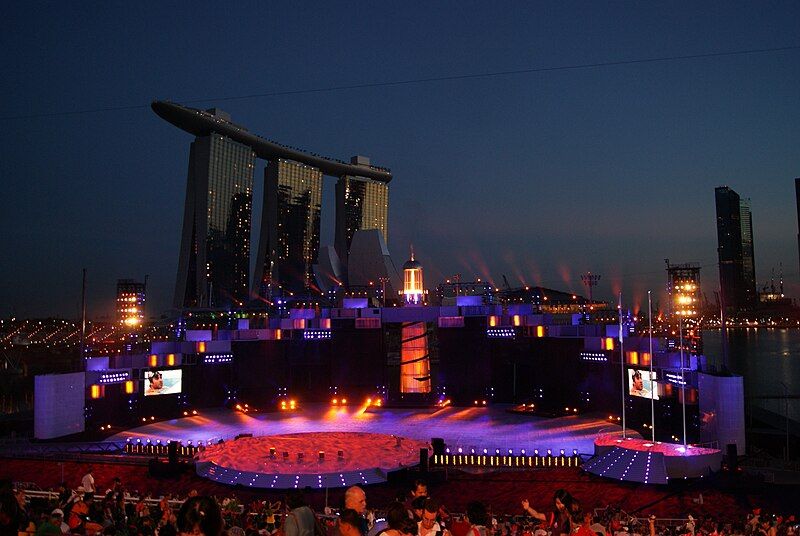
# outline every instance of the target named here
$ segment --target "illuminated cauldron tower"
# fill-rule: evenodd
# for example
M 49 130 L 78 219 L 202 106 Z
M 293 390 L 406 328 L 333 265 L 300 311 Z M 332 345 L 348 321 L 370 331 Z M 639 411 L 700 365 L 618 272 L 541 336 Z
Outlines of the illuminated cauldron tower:
M 416 321 L 402 323 L 402 332 L 400 378 L 400 390 L 401 394 L 410 393 L 426 394 L 431 392 L 430 364 L 427 329 L 425 321 Z M 413 249 L 410 260 L 403 265 L 404 279 L 404 288 L 403 293 L 405 306 L 422 306 L 424 302 L 423 274 L 422 265 L 414 259 Z

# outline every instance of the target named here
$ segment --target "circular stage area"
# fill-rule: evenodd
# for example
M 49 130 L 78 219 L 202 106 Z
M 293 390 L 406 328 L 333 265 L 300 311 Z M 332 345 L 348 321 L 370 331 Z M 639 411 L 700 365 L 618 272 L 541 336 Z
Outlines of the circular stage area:
M 197 457 L 196 470 L 198 475 L 227 485 L 239 485 L 256 488 L 337 487 L 385 482 L 388 473 L 418 464 L 420 459 L 420 449 L 431 447 L 427 442 L 393 435 L 358 432 L 312 432 L 254 437 L 244 437 L 210 446 L 201 451 Z

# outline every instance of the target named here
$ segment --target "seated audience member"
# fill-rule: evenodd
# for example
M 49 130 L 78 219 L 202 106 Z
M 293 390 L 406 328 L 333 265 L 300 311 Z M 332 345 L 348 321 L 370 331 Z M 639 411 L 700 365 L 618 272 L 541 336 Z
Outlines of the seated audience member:
M 183 536 L 222 536 L 224 525 L 220 508 L 216 501 L 212 497 L 196 496 L 185 501 L 180 510 L 177 517 L 177 526 L 179 534 Z
M 366 495 L 362 488 L 358 486 L 352 486 L 346 490 L 344 500 L 344 508 L 354 510 L 362 519 L 359 529 L 362 535 L 368 534 L 368 525 L 366 517 L 367 509 Z
M 424 502 L 421 515 L 421 519 L 418 523 L 418 536 L 452 536 L 450 532 L 437 520 L 440 506 L 437 501 L 427 498 Z
M 339 536 L 361 536 L 360 528 L 362 523 L 362 518 L 354 509 L 345 508 L 340 512 L 338 523 L 338 530 Z
M 62 532 L 60 527 L 61 523 L 61 515 L 54 512 L 60 512 L 60 510 L 55 510 L 52 514 L 40 524 L 35 533 L 38 536 L 61 536 Z
M 485 505 L 479 501 L 474 501 L 467 504 L 466 518 L 470 525 L 468 536 L 486 536 L 490 533 L 487 528 L 488 516 Z
M 384 536 L 414 536 L 417 532 L 417 526 L 410 517 L 409 519 L 407 508 L 401 502 L 392 502 L 387 509 L 386 518 L 387 528 L 381 534 Z
M 592 513 L 588 511 L 583 513 L 583 521 L 575 533 L 576 536 L 596 536 L 596 532 L 593 527 L 593 517 Z
M 70 530 L 69 525 L 64 522 L 64 512 L 59 508 L 57 508 L 52 511 L 51 516 L 52 522 L 58 526 L 63 534 L 69 534 Z
M 416 523 L 420 522 L 423 516 L 424 507 L 427 497 L 423 496 L 419 496 L 414 498 L 410 503 L 409 517 L 413 519 Z
M 314 512 L 308 505 L 302 490 L 298 489 L 292 489 L 287 492 L 286 497 L 286 502 L 287 506 L 290 510 L 284 518 L 283 523 L 283 531 L 286 536 L 313 536 L 316 522 Z

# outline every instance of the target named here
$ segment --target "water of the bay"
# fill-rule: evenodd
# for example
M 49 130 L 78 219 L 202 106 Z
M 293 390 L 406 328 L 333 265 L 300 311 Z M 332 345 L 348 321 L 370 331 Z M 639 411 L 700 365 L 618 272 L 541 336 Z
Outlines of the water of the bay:
M 761 407 L 784 417 L 788 409 L 789 418 L 795 421 L 800 420 L 800 399 L 790 397 L 800 395 L 800 329 L 764 328 L 741 328 L 727 330 L 728 345 L 727 354 L 729 371 L 744 376 L 746 403 Z M 722 363 L 722 339 L 720 330 L 703 331 L 704 352 L 709 366 L 721 369 Z M 780 399 L 759 398 L 771 396 L 784 397 L 786 394 L 790 398 Z

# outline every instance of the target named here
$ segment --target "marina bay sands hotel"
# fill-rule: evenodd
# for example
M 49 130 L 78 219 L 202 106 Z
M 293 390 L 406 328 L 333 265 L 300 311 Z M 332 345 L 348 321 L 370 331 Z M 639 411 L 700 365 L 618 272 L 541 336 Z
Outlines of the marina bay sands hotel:
M 196 136 L 190 147 L 187 187 L 174 304 L 176 308 L 241 306 L 258 297 L 265 299 L 277 292 L 284 295 L 303 295 L 322 291 L 314 270 L 320 251 L 320 218 L 323 175 L 339 177 L 336 186 L 336 221 L 334 250 L 325 255 L 326 278 L 341 286 L 346 283 L 351 245 L 357 231 L 374 230 L 372 238 L 387 259 L 388 182 L 393 178 L 390 169 L 370 165 L 369 158 L 358 156 L 346 162 L 303 151 L 255 135 L 231 121 L 228 113 L 215 109 L 204 111 L 165 101 L 152 102 L 153 111 L 168 122 Z M 253 183 L 256 157 L 266 160 L 262 218 L 252 286 L 249 277 Z

